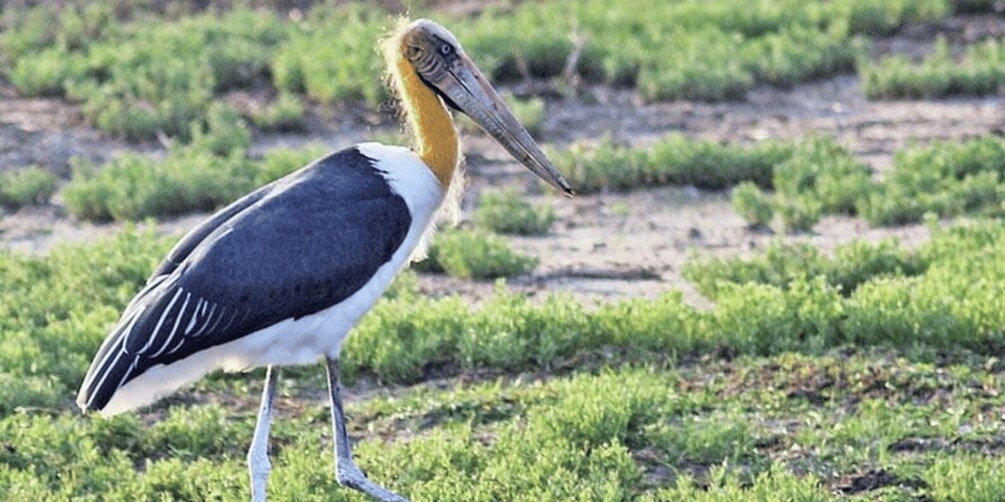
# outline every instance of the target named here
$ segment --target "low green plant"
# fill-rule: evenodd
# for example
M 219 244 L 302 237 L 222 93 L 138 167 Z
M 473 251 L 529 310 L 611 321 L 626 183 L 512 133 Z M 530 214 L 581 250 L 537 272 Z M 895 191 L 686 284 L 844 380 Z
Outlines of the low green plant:
M 552 156 L 557 168 L 576 189 L 582 193 L 595 192 L 605 188 L 610 189 L 623 190 L 645 185 L 648 181 L 646 175 L 648 156 L 644 151 L 615 144 L 610 137 L 605 137 L 600 143 L 590 144 L 583 142 L 574 144 L 568 148 L 554 152 Z
M 236 111 L 227 106 L 220 103 L 214 103 L 207 111 L 205 124 L 195 121 L 191 126 L 191 140 L 189 148 L 205 151 L 218 156 L 225 156 L 244 153 L 251 145 L 251 134 L 245 122 Z
M 933 501 L 989 502 L 1001 499 L 1001 481 L 1005 473 L 1005 462 L 999 457 L 984 457 L 979 455 L 962 453 L 936 460 L 924 473 L 924 479 L 931 488 Z
M 828 137 L 812 137 L 798 143 L 789 158 L 774 167 L 772 184 L 779 196 L 779 211 L 786 221 L 812 223 L 819 218 L 819 213 L 840 213 L 855 215 L 856 202 L 872 190 L 871 170 L 857 161 L 850 153 Z M 802 224 L 795 224 L 799 229 L 806 230 Z
M 770 187 L 774 166 L 792 156 L 792 145 L 774 141 L 763 141 L 747 146 L 734 145 L 702 140 L 689 139 L 681 135 L 669 135 L 653 145 L 649 160 L 653 180 L 681 185 L 691 185 L 701 188 L 715 190 L 726 189 L 744 181 L 750 181 L 762 187 Z
M 480 228 L 503 234 L 530 235 L 542 235 L 548 232 L 555 220 L 554 208 L 550 205 L 544 205 L 532 204 L 522 198 L 515 189 L 489 190 L 483 193 L 473 214 L 474 223 Z
M 14 210 L 26 205 L 46 203 L 55 191 L 57 179 L 54 174 L 40 167 L 33 166 L 26 168 L 11 170 L 0 173 L 0 206 Z
M 138 154 L 127 154 L 101 167 L 80 159 L 73 160 L 71 180 L 64 192 L 64 201 L 70 213 L 78 218 L 98 221 L 115 220 L 135 220 L 150 216 L 166 216 L 198 211 L 208 211 L 237 199 L 253 189 L 256 167 L 247 157 L 247 149 L 250 144 L 250 133 L 243 121 L 232 109 L 221 105 L 212 107 L 208 112 L 206 125 L 197 122 L 192 125 L 191 144 L 171 144 L 164 159 L 158 160 Z
M 869 499 L 911 498 L 994 500 L 1002 462 L 983 453 L 1000 443 L 1001 355 L 1005 342 L 999 285 L 1005 280 L 1005 227 L 993 219 L 935 229 L 930 241 L 911 251 L 896 243 L 856 243 L 826 255 L 808 246 L 775 246 L 746 260 L 726 259 L 704 267 L 716 304 L 700 309 L 688 305 L 679 291 L 656 297 L 587 305 L 568 296 L 529 297 L 499 288 L 476 305 L 460 297 L 433 298 L 420 294 L 409 275 L 363 319 L 345 343 L 341 358 L 347 383 L 365 375 L 386 384 L 432 381 L 346 403 L 358 463 L 372 479 L 413 498 L 501 500 L 527 498 L 770 500 L 837 500 L 849 477 L 881 475 L 885 486 L 866 491 Z M 85 245 L 63 245 L 39 256 L 0 251 L 0 485 L 8 494 L 50 498 L 246 498 L 247 472 L 243 457 L 254 426 L 258 385 L 245 376 L 212 375 L 156 407 L 107 419 L 78 415 L 69 402 L 101 340 L 173 242 L 153 231 L 132 229 Z M 317 435 L 331 426 L 326 408 L 314 401 L 324 371 L 287 368 L 279 384 L 282 395 L 307 404 L 289 409 L 273 428 L 273 483 L 282 483 L 284 494 L 309 499 L 339 493 L 329 454 L 318 444 Z M 211 396 L 226 396 L 233 404 L 213 404 Z
M 893 240 L 885 240 L 878 243 L 854 242 L 837 247 L 832 256 L 825 256 L 814 247 L 804 244 L 790 245 L 775 241 L 755 257 L 747 258 L 715 258 L 690 261 L 684 268 L 684 275 L 703 294 L 713 299 L 717 298 L 723 285 L 755 283 L 786 289 L 799 278 L 823 276 L 831 286 L 838 288 L 844 296 L 849 295 L 864 283 L 884 277 L 913 276 L 924 272 L 933 257 L 909 252 L 903 249 Z
M 812 231 L 813 226 L 818 223 L 822 215 L 822 205 L 816 200 L 808 196 L 793 198 L 776 196 L 775 201 L 775 208 L 780 218 L 783 227 L 786 232 L 797 233 L 808 232 Z
M 72 179 L 64 191 L 64 201 L 69 212 L 77 218 L 97 221 L 120 220 L 136 220 L 151 216 L 171 216 L 196 211 L 208 211 L 234 200 L 250 191 L 253 170 L 241 152 L 224 157 L 199 148 L 174 147 L 161 162 L 138 154 L 127 154 L 100 168 L 86 161 L 78 160 L 72 163 Z
M 383 30 L 384 18 L 382 11 L 367 4 L 354 4 L 343 7 L 330 7 L 320 6 L 310 11 L 309 22 L 294 26 L 286 40 L 276 48 L 269 64 L 275 87 L 282 93 L 302 93 L 323 104 L 361 100 L 374 108 L 388 96 L 381 79 L 384 70 L 373 44 Z
M 896 225 L 920 222 L 927 212 L 939 216 L 955 216 L 970 213 L 998 214 L 1002 212 L 1000 195 L 1005 191 L 1005 141 L 991 136 L 962 142 L 937 142 L 927 145 L 911 147 L 895 154 L 893 169 L 888 173 L 884 182 L 857 202 L 858 211 L 873 225 Z
M 282 92 L 277 97 L 275 101 L 252 113 L 250 117 L 251 122 L 258 128 L 265 131 L 287 131 L 299 128 L 304 114 L 304 106 L 297 95 L 289 92 Z
M 688 475 L 683 476 L 674 487 L 662 490 L 655 496 L 654 500 L 693 500 L 699 502 L 726 502 L 732 500 L 748 500 L 762 502 L 802 501 L 811 502 L 836 500 L 823 485 L 822 487 L 819 479 L 812 475 L 800 477 L 778 466 L 773 466 L 771 470 L 759 474 L 751 481 L 744 480 L 741 476 L 725 467 L 714 467 L 709 474 L 709 486 L 705 487 L 698 485 L 692 476 Z
M 302 95 L 325 105 L 361 101 L 374 109 L 389 96 L 380 79 L 384 69 L 373 43 L 387 28 L 387 10 L 367 4 L 317 5 L 300 13 L 301 19 L 287 20 L 261 9 L 201 10 L 182 5 L 164 9 L 148 4 L 70 3 L 4 7 L 0 40 L 0 67 L 5 78 L 27 95 L 61 95 L 82 102 L 82 113 L 99 128 L 132 139 L 149 139 L 161 134 L 186 138 L 191 121 L 204 121 L 208 104 L 231 90 L 269 84 L 282 96 Z M 889 34 L 910 23 L 935 21 L 950 13 L 947 0 L 846 0 L 823 3 L 760 0 L 746 11 L 734 1 L 716 4 L 646 0 L 630 12 L 613 12 L 608 1 L 586 0 L 574 3 L 530 2 L 507 9 L 484 9 L 472 16 L 436 11 L 457 33 L 469 51 L 493 79 L 559 78 L 637 87 L 645 100 L 741 98 L 757 84 L 787 85 L 848 70 L 866 53 L 859 34 Z M 295 100 L 286 98 L 261 113 L 255 121 L 268 128 L 294 123 L 300 112 Z M 514 104 L 531 124 L 542 111 L 539 100 Z
M 922 23 L 939 19 L 949 14 L 951 1 L 939 0 L 916 1 L 910 0 L 842 0 L 834 3 L 833 8 L 837 15 L 846 18 L 850 28 L 853 32 L 872 35 L 890 35 L 908 24 Z
M 906 98 L 910 99 L 933 98 L 954 95 L 984 95 L 996 93 L 1005 83 L 1005 43 L 993 39 L 967 47 L 965 54 L 958 62 L 954 60 L 948 42 L 942 37 L 936 41 L 934 51 L 918 64 L 912 63 L 908 58 L 898 55 L 886 57 L 877 63 L 863 63 L 860 69 L 863 91 L 869 99 L 892 98 Z
M 594 144 L 579 143 L 555 153 L 554 159 L 558 168 L 578 191 L 587 192 L 608 188 L 622 190 L 645 186 L 670 184 L 687 185 L 716 190 L 728 188 L 744 181 L 751 181 L 762 187 L 771 187 L 774 166 L 787 160 L 792 155 L 793 145 L 771 141 L 760 142 L 750 146 L 740 146 L 687 138 L 680 135 L 670 135 L 657 142 L 650 148 L 633 148 L 615 144 L 609 136 Z
M 515 276 L 528 273 L 536 266 L 537 260 L 518 252 L 511 250 L 503 238 L 481 230 L 447 230 L 439 233 L 429 249 L 428 258 L 429 263 L 420 267 L 432 271 L 442 271 L 454 277 L 480 279 L 490 279 Z
M 261 186 L 276 180 L 293 172 L 323 157 L 328 150 L 323 144 L 309 144 L 298 148 L 288 148 L 284 147 L 276 148 L 265 153 L 260 160 L 256 161 L 254 185 Z
M 750 181 L 746 181 L 739 184 L 733 189 L 732 196 L 732 205 L 735 211 L 752 227 L 767 227 L 770 223 L 774 215 L 774 211 L 770 197 L 766 196 L 756 184 Z

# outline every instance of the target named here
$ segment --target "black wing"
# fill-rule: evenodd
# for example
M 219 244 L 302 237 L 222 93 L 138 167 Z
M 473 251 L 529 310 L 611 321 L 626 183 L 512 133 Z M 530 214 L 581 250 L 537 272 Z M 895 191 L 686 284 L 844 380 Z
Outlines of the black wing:
M 358 291 L 401 245 L 412 221 L 405 201 L 391 189 L 372 161 L 354 147 L 331 155 L 228 206 L 184 237 L 125 311 L 116 328 L 101 347 L 85 379 L 77 401 L 83 408 L 102 409 L 117 389 L 154 365 L 171 363 L 208 348 L 228 342 L 286 319 L 302 317 L 336 304 Z

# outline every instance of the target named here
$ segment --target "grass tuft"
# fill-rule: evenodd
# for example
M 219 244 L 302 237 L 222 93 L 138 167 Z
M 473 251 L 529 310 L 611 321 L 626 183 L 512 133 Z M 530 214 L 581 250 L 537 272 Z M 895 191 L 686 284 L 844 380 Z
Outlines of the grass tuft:
M 37 166 L 7 171 L 0 175 L 0 206 L 14 210 L 26 205 L 46 203 L 55 191 L 57 179 L 55 175 Z
M 503 234 L 528 235 L 542 235 L 548 233 L 555 220 L 554 208 L 550 205 L 538 205 L 532 204 L 523 199 L 515 189 L 485 191 L 474 212 L 473 217 L 475 224 L 480 228 Z
M 421 265 L 420 269 L 431 271 L 441 271 L 455 277 L 477 279 L 481 280 L 516 276 L 528 273 L 536 266 L 537 260 L 510 249 L 504 239 L 488 232 L 477 230 L 447 230 L 439 233 L 429 249 L 428 264 Z

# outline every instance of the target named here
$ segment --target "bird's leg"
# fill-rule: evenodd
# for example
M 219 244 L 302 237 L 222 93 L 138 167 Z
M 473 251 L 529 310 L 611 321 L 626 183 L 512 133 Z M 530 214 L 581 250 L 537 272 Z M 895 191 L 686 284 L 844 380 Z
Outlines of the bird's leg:
M 346 430 L 344 413 L 340 395 L 339 378 L 339 364 L 338 359 L 326 358 L 327 368 L 331 398 L 331 406 L 334 434 L 336 465 L 336 476 L 339 484 L 365 493 L 378 500 L 386 502 L 408 502 L 406 499 L 368 480 L 355 464 L 352 458 L 350 442 Z
M 268 479 L 271 467 L 268 451 L 270 427 L 274 397 L 279 368 L 272 366 L 267 367 L 265 384 L 262 395 L 262 399 L 253 438 L 249 449 L 247 458 L 249 467 L 253 502 L 265 502 Z

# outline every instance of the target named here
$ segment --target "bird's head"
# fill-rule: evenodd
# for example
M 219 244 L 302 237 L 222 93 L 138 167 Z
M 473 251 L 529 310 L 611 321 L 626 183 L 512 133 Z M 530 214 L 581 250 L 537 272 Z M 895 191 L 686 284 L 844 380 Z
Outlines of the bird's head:
M 573 194 L 572 189 L 522 125 L 518 121 L 473 61 L 468 57 L 455 37 L 441 25 L 426 19 L 420 19 L 403 26 L 395 38 L 397 42 L 392 49 L 398 51 L 422 82 L 437 94 L 446 105 L 468 116 L 532 172 L 556 188 L 567 194 Z

